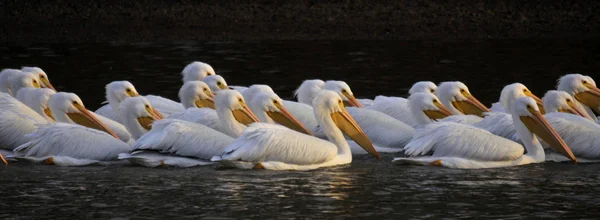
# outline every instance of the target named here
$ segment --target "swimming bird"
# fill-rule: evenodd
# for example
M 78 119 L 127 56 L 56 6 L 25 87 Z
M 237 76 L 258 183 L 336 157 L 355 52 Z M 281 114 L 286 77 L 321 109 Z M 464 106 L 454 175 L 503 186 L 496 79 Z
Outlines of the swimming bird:
M 299 132 L 311 135 L 311 132 L 289 112 L 287 110 L 282 99 L 278 95 L 273 92 L 264 91 L 260 91 L 253 94 L 248 104 L 253 113 L 257 116 L 260 121 L 272 124 L 279 124 Z
M 580 106 L 578 106 L 574 99 L 567 93 L 563 91 L 548 91 L 543 99 L 548 113 L 544 116 L 549 123 L 570 148 L 574 156 L 580 159 L 580 162 L 595 162 L 600 161 L 600 125 L 581 115 L 586 111 Z M 549 155 L 546 160 L 559 161 L 563 161 L 568 159 L 561 155 L 558 155 L 554 152 L 547 152 Z M 549 148 L 548 144 L 544 142 L 542 144 L 545 148 Z
M 20 88 L 28 87 L 33 88 L 40 88 L 40 83 L 39 78 L 35 74 L 28 72 L 23 72 L 19 70 L 13 69 L 4 69 L 0 74 L 0 92 L 5 92 L 12 96 L 15 96 L 17 92 Z
M 127 81 L 113 81 L 105 86 L 106 101 L 108 104 L 101 107 L 95 111 L 96 114 L 101 115 L 114 121 L 121 122 L 120 114 L 118 112 L 118 106 L 125 98 L 130 97 L 134 97 L 139 95 L 133 84 Z
M 333 166 L 348 164 L 352 162 L 352 155 L 347 142 L 342 133 L 343 132 L 351 138 L 373 156 L 380 159 L 379 155 L 372 145 L 367 137 L 345 109 L 342 98 L 335 92 L 324 90 L 317 94 L 313 102 L 314 112 L 329 141 L 327 141 L 304 134 L 276 125 L 261 123 L 254 123 L 245 130 L 242 135 L 226 148 L 222 156 L 215 156 L 212 161 L 218 161 L 226 166 L 247 169 L 298 170 L 309 170 Z
M 414 92 L 409 96 L 407 106 L 405 106 L 409 108 L 411 114 L 415 121 L 418 125 L 414 127 L 420 127 L 437 121 L 452 115 L 452 114 L 439 100 L 433 93 L 427 92 Z
M 405 154 L 412 156 L 425 155 L 432 152 L 431 156 L 426 156 L 402 158 L 394 158 L 393 162 L 403 164 L 431 165 L 452 168 L 471 169 L 504 167 L 522 165 L 533 163 L 540 163 L 545 161 L 545 155 L 544 150 L 538 139 L 540 137 L 556 150 L 574 162 L 578 161 L 567 145 L 541 114 L 534 99 L 527 97 L 522 97 L 515 100 L 511 110 L 514 125 L 522 142 L 523 146 L 515 142 L 492 134 L 487 131 L 472 126 L 455 123 L 435 123 L 418 130 L 416 136 L 405 148 Z M 525 148 L 527 153 L 523 154 Z
M 586 113 L 590 118 L 596 117 L 594 113 L 600 112 L 600 89 L 598 89 L 595 82 L 591 77 L 582 75 L 582 74 L 573 73 L 571 74 L 567 74 L 561 77 L 558 81 L 557 90 L 564 91 L 568 93 L 572 96 L 579 102 L 585 105 Z
M 174 119 L 166 119 L 154 122 L 150 131 L 143 135 L 137 140 L 131 153 L 119 155 L 120 158 L 128 160 L 133 163 L 145 166 L 156 166 L 163 165 L 183 167 L 208 164 L 212 156 L 220 155 L 224 148 L 233 141 L 233 136 L 237 137 L 247 125 L 259 121 L 256 117 L 247 107 L 241 94 L 234 90 L 219 91 L 215 97 L 215 102 L 219 118 L 223 126 L 228 132 L 230 136 L 208 127 L 204 125 L 192 122 Z M 195 161 L 184 157 L 191 157 L 202 161 Z
M 481 120 L 484 112 L 491 112 L 488 108 L 480 102 L 470 93 L 468 88 L 464 83 L 457 81 L 452 81 L 450 82 L 444 82 L 440 83 L 435 93 L 435 94 L 445 107 L 448 108 L 454 115 L 444 119 L 444 121 L 451 121 L 459 123 L 470 124 L 477 122 Z
M 414 128 L 420 125 L 420 123 L 416 121 L 411 112 L 408 106 L 408 100 L 404 98 L 400 97 L 382 96 L 376 96 L 371 105 L 364 108 L 375 110 L 386 114 Z M 427 81 L 421 81 L 416 83 L 411 87 L 409 91 L 409 95 L 420 92 L 426 92 L 430 93 L 435 94 L 437 87 L 433 82 Z
M 229 88 L 225 80 L 222 76 L 218 75 L 210 75 L 205 77 L 204 77 L 202 81 L 206 83 L 212 91 L 213 92 L 219 91 L 222 90 L 228 90 Z
M 11 151 L 29 140 L 25 135 L 37 130 L 38 126 L 42 124 L 50 123 L 48 120 L 29 107 L 8 94 L 9 93 L 0 92 L 0 148 L 11 150 Z
M 55 121 L 53 117 L 47 104 L 50 96 L 56 93 L 54 90 L 46 88 L 21 88 L 17 93 L 16 98 L 23 103 L 35 111 L 47 120 L 51 122 Z

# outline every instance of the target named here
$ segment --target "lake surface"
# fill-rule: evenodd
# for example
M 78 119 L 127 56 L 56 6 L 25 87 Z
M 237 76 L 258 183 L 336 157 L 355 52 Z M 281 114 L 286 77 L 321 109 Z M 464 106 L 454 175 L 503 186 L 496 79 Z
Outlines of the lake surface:
M 354 162 L 347 166 L 304 172 L 223 169 L 217 166 L 181 169 L 169 168 L 148 168 L 121 166 L 63 167 L 15 163 L 0 169 L 0 218 L 74 218 L 97 219 L 124 218 L 143 219 L 182 218 L 204 219 L 225 218 L 457 218 L 479 217 L 496 218 L 578 218 L 599 216 L 600 165 L 588 164 L 548 163 L 498 169 L 472 170 L 456 170 L 432 167 L 402 166 L 390 164 L 393 155 L 385 155 L 381 163 L 367 156 L 355 157 Z M 304 79 L 334 79 L 347 81 L 358 98 L 371 98 L 378 94 L 404 96 L 411 84 L 422 79 L 437 82 L 458 79 L 468 85 L 472 94 L 487 105 L 496 102 L 503 85 L 520 81 L 541 97 L 546 90 L 554 88 L 558 77 L 570 72 L 578 72 L 598 78 L 600 67 L 600 39 L 537 39 L 529 40 L 442 41 L 331 41 L 231 42 L 191 42 L 126 44 L 118 43 L 74 45 L 56 44 L 0 45 L 0 68 L 18 68 L 22 66 L 38 66 L 45 69 L 57 90 L 77 93 L 89 109 L 96 110 L 104 99 L 104 85 L 114 80 L 130 80 L 141 94 L 156 94 L 175 99 L 181 82 L 180 72 L 186 64 L 196 60 L 207 62 L 232 85 L 268 84 L 283 98 L 291 98 L 292 92 Z

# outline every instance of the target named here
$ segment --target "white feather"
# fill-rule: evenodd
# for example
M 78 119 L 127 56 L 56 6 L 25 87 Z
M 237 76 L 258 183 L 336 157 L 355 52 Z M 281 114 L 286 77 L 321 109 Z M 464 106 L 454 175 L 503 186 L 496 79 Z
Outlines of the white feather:
M 39 124 L 44 124 L 49 123 L 46 119 L 24 104 L 6 93 L 0 92 L 0 148 L 13 149 L 30 140 L 23 135 L 36 131 Z
M 153 108 L 160 112 L 163 116 L 168 117 L 168 116 L 176 113 L 183 112 L 185 109 L 182 104 L 163 97 L 152 95 L 146 95 L 145 98 L 149 101 Z
M 566 113 L 553 112 L 545 114 L 545 117 L 548 122 L 556 131 L 569 147 L 574 155 L 579 158 L 590 159 L 600 159 L 600 125 L 597 124 L 580 116 Z M 546 143 L 542 143 L 547 147 L 548 147 Z

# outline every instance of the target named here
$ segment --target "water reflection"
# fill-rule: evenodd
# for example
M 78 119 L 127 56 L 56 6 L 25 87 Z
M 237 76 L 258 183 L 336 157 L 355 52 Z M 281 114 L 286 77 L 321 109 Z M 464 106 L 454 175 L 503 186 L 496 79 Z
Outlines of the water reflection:
M 577 218 L 600 215 L 597 205 L 600 201 L 596 194 L 600 189 L 599 165 L 549 163 L 491 170 L 458 170 L 392 165 L 389 154 L 380 163 L 367 156 L 355 158 L 351 166 L 303 172 L 244 171 L 207 167 L 188 169 L 150 169 L 135 167 L 81 167 L 75 168 L 16 164 L 0 169 L 0 218 L 26 217 L 66 218 L 237 218 L 365 218 L 372 217 L 403 218 L 466 218 L 471 217 L 514 218 L 530 217 L 547 218 Z M 465 82 L 476 97 L 487 104 L 496 101 L 502 86 L 519 80 L 541 97 L 546 89 L 553 88 L 557 77 L 567 72 L 580 72 L 593 75 L 600 70 L 598 40 L 569 39 L 565 40 L 526 40 L 454 42 L 398 41 L 351 41 L 329 42 L 324 41 L 244 42 L 198 42 L 64 45 L 58 44 L 0 45 L 0 66 L 4 68 L 36 65 L 44 69 L 58 90 L 78 93 L 90 109 L 96 109 L 104 99 L 104 84 L 114 80 L 130 80 L 141 94 L 156 94 L 174 99 L 181 83 L 180 72 L 187 63 L 196 60 L 208 62 L 232 85 L 270 84 L 281 97 L 291 98 L 292 92 L 302 80 L 314 78 L 344 80 L 349 83 L 358 97 L 372 97 L 376 95 L 404 95 L 413 82 L 420 80 L 460 80 Z

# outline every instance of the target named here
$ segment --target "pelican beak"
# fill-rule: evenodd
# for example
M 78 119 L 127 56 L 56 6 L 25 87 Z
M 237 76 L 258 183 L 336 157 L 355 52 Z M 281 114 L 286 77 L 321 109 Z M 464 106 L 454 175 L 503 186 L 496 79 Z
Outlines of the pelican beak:
M 464 96 L 468 99 L 461 101 L 453 101 L 452 104 L 453 106 L 464 114 L 468 114 L 480 116 L 485 112 L 490 112 L 490 110 L 471 95 L 469 94 Z
M 54 117 L 53 117 L 52 113 L 49 108 L 47 108 L 47 107 L 43 109 L 44 114 L 50 118 L 54 121 L 55 121 Z
M 343 91 L 342 94 L 344 96 L 347 98 L 347 101 L 344 101 L 345 106 L 349 106 L 361 108 L 363 107 L 353 95 L 348 93 L 349 92 Z
M 83 126 L 103 131 L 107 132 L 109 134 L 117 139 L 119 139 L 117 135 L 103 123 L 96 117 L 86 109 L 86 108 L 79 104 L 73 104 L 73 106 L 79 111 L 75 113 L 67 113 L 67 116 L 76 123 Z
M 214 100 L 212 97 L 210 97 L 203 99 L 199 99 L 194 102 L 196 106 L 196 107 L 200 108 L 207 107 L 213 109 L 215 109 Z
M 373 156 L 379 160 L 382 160 L 378 152 L 377 152 L 368 138 L 352 117 L 351 117 L 343 106 L 340 106 L 341 110 L 337 112 L 331 113 L 331 118 L 332 116 L 333 121 L 340 130 L 349 137 L 353 140 L 366 151 Z
M 158 120 L 165 118 L 164 117 L 160 112 L 153 108 L 151 110 L 152 113 L 150 114 L 153 115 L 154 119 L 155 117 L 157 121 Z
M 144 129 L 149 130 L 152 128 L 152 123 L 155 121 L 160 120 L 162 119 L 162 115 L 156 114 L 159 112 L 152 108 L 148 109 L 145 110 L 150 114 L 150 117 L 147 116 L 143 117 L 139 117 L 137 118 L 138 122 Z
M 2 154 L 0 152 L 0 160 L 2 160 L 5 164 L 6 167 L 8 165 L 8 163 Z
M 532 92 L 528 90 L 528 91 L 524 93 L 525 95 L 534 99 L 542 115 L 545 114 L 545 111 L 542 100 L 537 96 L 532 93 Z
M 570 113 L 576 115 L 578 115 L 585 118 L 590 118 L 588 117 L 587 117 L 587 113 L 585 114 L 578 110 L 574 102 L 570 102 L 568 103 L 569 107 L 568 109 L 562 109 L 562 108 L 557 111 L 565 113 Z
M 247 106 L 248 105 L 246 105 L 242 103 L 242 108 L 240 109 L 232 110 L 232 113 L 234 117 L 238 122 L 247 126 L 251 124 L 259 121 L 257 118 Z
M 577 160 L 565 142 L 549 124 L 545 119 L 540 112 L 535 110 L 531 108 L 527 108 L 532 115 L 533 116 L 520 116 L 520 120 L 524 123 L 528 130 L 542 139 L 558 152 L 562 154 L 571 160 L 575 163 L 577 163 Z
M 132 97 L 136 97 L 140 95 L 139 94 L 133 91 L 128 91 L 126 92 L 128 96 Z
M 589 86 L 585 86 L 590 89 L 589 90 L 575 94 L 574 97 L 580 102 L 594 110 L 594 111 L 598 113 L 600 106 L 600 89 L 594 86 L 588 85 Z
M 40 78 L 41 84 L 42 87 L 51 89 L 55 91 L 55 92 L 57 91 L 49 81 L 47 78 L 48 77 L 43 77 L 45 78 Z
M 222 83 L 218 85 L 218 89 L 219 88 L 223 90 L 229 90 L 230 89 L 226 84 Z
M 452 115 L 452 113 L 444 106 L 439 102 L 435 102 L 434 104 L 437 108 L 438 106 L 438 110 L 425 110 L 423 111 L 427 117 L 428 117 L 433 120 L 443 119 L 444 118 Z
M 313 135 L 303 126 L 303 124 L 293 117 L 292 114 L 287 111 L 285 107 L 278 102 L 274 105 L 280 110 L 278 111 L 268 111 L 266 112 L 269 117 L 270 117 L 276 122 L 284 126 L 299 132 L 304 133 L 309 135 Z

